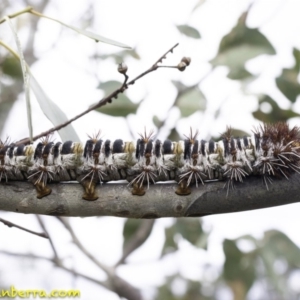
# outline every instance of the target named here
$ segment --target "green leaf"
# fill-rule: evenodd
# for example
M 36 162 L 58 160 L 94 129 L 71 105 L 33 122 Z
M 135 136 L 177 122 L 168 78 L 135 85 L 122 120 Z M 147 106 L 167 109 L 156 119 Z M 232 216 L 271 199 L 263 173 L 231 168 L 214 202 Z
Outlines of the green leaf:
M 115 117 L 125 117 L 129 115 L 130 114 L 136 114 L 136 112 L 139 106 L 139 104 L 134 104 L 126 95 L 122 94 L 120 95 L 119 95 L 118 99 L 114 99 L 112 103 L 110 105 L 108 102 L 108 104 L 97 109 L 95 110 L 97 111 L 104 114 Z
M 198 30 L 193 27 L 192 27 L 188 25 L 178 25 L 176 26 L 177 28 L 180 32 L 181 33 L 189 37 L 196 39 L 200 39 L 201 37 L 201 36 Z
M 193 12 L 196 10 L 206 2 L 206 0 L 198 0 L 197 4 L 195 5 L 192 11 Z
M 12 56 L 7 56 L 1 64 L 3 74 L 5 74 L 16 79 L 20 79 L 23 77 L 22 72 L 21 66 L 20 64 L 20 60 L 19 60 Z
M 112 80 L 111 81 L 101 82 L 97 87 L 98 89 L 102 89 L 105 93 L 106 94 L 108 94 L 114 91 L 122 86 L 122 83 L 120 81 Z
M 263 240 L 264 247 L 261 249 L 267 253 L 273 253 L 275 259 L 281 258 L 285 259 L 288 263 L 289 267 L 293 269 L 296 268 L 296 269 L 300 268 L 300 248 L 284 233 L 277 230 L 269 230 L 265 232 Z
M 248 28 L 246 25 L 247 12 L 242 14 L 238 21 L 237 25 L 231 30 L 231 32 L 222 38 L 217 55 L 211 62 L 214 66 L 218 66 L 223 65 L 229 67 L 231 77 L 237 77 L 235 74 L 243 73 L 245 62 L 259 55 L 264 54 L 274 54 L 276 53 L 274 48 L 266 37 L 257 29 Z
M 235 296 L 236 295 L 240 295 L 240 297 L 235 297 L 235 299 L 245 299 L 246 294 L 253 284 L 256 278 L 255 261 L 255 256 L 251 253 L 244 253 L 240 251 L 236 244 L 236 241 L 227 239 L 225 239 L 223 243 L 223 249 L 225 256 L 225 262 L 223 268 L 223 274 L 224 278 L 229 284 Z
M 174 225 L 170 226 L 172 227 L 165 228 L 165 242 L 163 246 L 161 256 L 174 252 L 177 250 L 178 250 L 178 246 L 174 239 L 175 233 L 176 235 L 176 230 Z
M 229 79 L 236 80 L 243 80 L 249 78 L 249 77 L 253 77 L 253 74 L 249 72 L 244 68 L 233 68 L 235 69 L 230 69 L 230 70 L 227 76 Z
M 276 78 L 276 82 L 277 86 L 280 90 L 290 101 L 294 103 L 296 101 L 297 97 L 300 93 L 300 85 L 298 81 L 298 77 L 300 69 L 300 51 L 296 49 L 293 50 L 293 55 L 295 59 L 295 63 L 294 67 L 290 69 L 284 68 L 281 75 L 280 76 Z
M 200 248 L 207 249 L 207 242 L 208 234 L 203 231 L 200 220 L 199 218 L 189 218 L 187 219 L 176 219 L 175 224 L 170 227 L 165 229 L 165 235 L 166 239 L 162 251 L 162 255 L 176 251 L 178 248 L 177 242 L 175 241 L 174 236 L 177 234 L 179 234 L 185 239 L 195 246 Z
M 199 218 L 190 218 L 186 219 L 177 219 L 176 223 L 175 224 L 175 228 L 182 236 L 184 238 L 189 241 L 189 242 L 195 246 L 206 249 L 207 245 L 207 234 L 203 232 L 201 224 Z
M 139 55 L 134 48 L 133 50 L 123 50 L 116 53 L 108 54 L 103 54 L 95 57 L 98 58 L 99 58 L 103 60 L 110 59 L 112 58 L 118 64 L 125 61 L 129 57 L 133 58 L 137 60 L 140 60 L 140 56 Z
M 142 220 L 136 219 L 127 219 L 123 228 L 123 235 L 124 239 L 123 246 L 123 251 L 127 245 L 127 244 L 131 237 L 135 234 L 138 229 L 140 225 Z
M 177 97 L 175 101 L 175 106 L 177 106 L 180 110 L 182 118 L 183 117 L 187 117 L 198 111 L 204 111 L 206 107 L 206 100 L 203 94 L 198 87 L 192 87 L 194 88 L 190 89 L 189 88 L 182 92 L 179 92 Z
M 300 115 L 296 113 L 291 110 L 285 110 L 280 108 L 274 99 L 267 95 L 263 95 L 261 99 L 259 100 L 259 104 L 268 103 L 271 105 L 272 109 L 270 113 L 266 113 L 262 111 L 259 107 L 257 111 L 256 111 L 252 113 L 255 118 L 263 122 L 269 123 L 273 123 L 281 121 L 286 121 L 291 118 L 300 116 Z
M 99 108 L 95 110 L 97 111 L 114 117 L 125 117 L 129 115 L 130 114 L 135 114 L 140 104 L 136 104 L 131 101 L 126 95 L 122 93 L 123 94 L 119 94 L 117 99 L 113 99 L 113 102 Z M 107 95 L 119 88 L 122 84 L 121 82 L 113 80 L 105 82 L 98 84 L 98 88 L 103 90 L 105 93 Z
M 157 128 L 160 128 L 163 124 L 165 122 L 160 121 L 158 117 L 156 116 L 157 115 L 153 116 L 152 120 L 154 124 Z
M 173 128 L 170 133 L 168 137 L 169 140 L 174 141 L 179 141 L 181 138 L 177 130 L 175 129 L 177 128 Z

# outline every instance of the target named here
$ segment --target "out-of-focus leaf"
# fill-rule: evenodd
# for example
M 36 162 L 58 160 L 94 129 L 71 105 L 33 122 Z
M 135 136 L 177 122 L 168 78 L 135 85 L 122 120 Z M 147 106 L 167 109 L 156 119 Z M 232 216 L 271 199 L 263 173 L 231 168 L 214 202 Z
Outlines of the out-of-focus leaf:
M 270 123 L 274 123 L 280 121 L 286 121 L 291 118 L 300 116 L 300 115 L 291 110 L 285 110 L 280 108 L 274 99 L 267 95 L 263 95 L 261 99 L 259 100 L 259 104 L 265 103 L 269 103 L 272 107 L 272 111 L 269 113 L 264 113 L 260 108 L 256 111 L 252 113 L 255 118 L 263 122 Z
M 136 51 L 137 50 L 134 49 L 130 50 L 126 50 L 120 51 L 116 53 L 109 54 L 105 54 L 97 56 L 97 58 L 99 58 L 103 60 L 109 59 L 113 58 L 114 59 L 116 63 L 120 63 L 126 61 L 127 57 L 131 57 L 135 59 L 140 60 L 140 56 L 139 55 Z
M 57 19 L 46 16 L 37 12 L 34 12 L 34 14 L 39 15 L 37 16 L 43 17 L 58 23 L 64 26 L 77 32 L 78 33 L 88 37 L 96 41 L 97 42 L 101 42 L 109 44 L 123 48 L 131 49 L 132 48 L 124 44 L 113 40 L 102 36 L 92 32 L 82 29 L 69 25 Z
M 274 54 L 276 53 L 274 48 L 266 37 L 257 29 L 251 29 L 246 26 L 247 11 L 241 15 L 238 21 L 237 25 L 231 30 L 231 32 L 222 38 L 217 55 L 211 62 L 214 66 L 224 65 L 229 67 L 230 71 L 230 76 L 236 78 L 237 74 L 241 73 L 241 75 L 245 76 L 244 69 L 244 65 L 246 61 L 255 57 L 262 54 Z
M 199 218 L 190 218 L 188 219 L 177 219 L 174 225 L 170 227 L 165 229 L 165 238 L 166 236 L 164 247 L 163 245 L 162 255 L 178 250 L 178 246 L 174 239 L 175 234 L 179 234 L 185 239 L 195 246 L 200 248 L 207 249 L 207 242 L 208 234 L 203 231 Z
M 288 299 L 289 291 L 287 287 L 288 284 L 287 279 L 287 272 L 295 269 L 299 269 L 300 263 L 300 249 L 283 233 L 279 231 L 275 230 L 270 230 L 265 233 L 263 240 L 262 238 L 261 244 L 260 255 L 265 268 L 266 276 L 282 299 Z M 285 274 L 279 274 L 275 268 L 275 262 L 282 261 L 287 264 Z
M 136 104 L 131 101 L 125 94 L 119 94 L 117 99 L 113 99 L 113 102 L 99 108 L 95 110 L 97 111 L 111 116 L 118 117 L 125 117 L 129 115 L 130 114 L 135 114 L 140 104 Z M 122 84 L 123 83 L 113 80 L 105 82 L 98 84 L 98 88 L 103 90 L 105 93 L 107 95 L 119 88 Z
M 158 293 L 155 299 L 158 300 L 210 300 L 215 299 L 205 295 L 208 293 L 202 293 L 202 283 L 197 280 L 189 280 L 178 274 L 166 277 L 166 282 L 158 288 Z M 186 288 L 182 291 L 183 295 L 178 295 L 178 290 L 174 290 L 178 281 L 184 284 L 181 288 L 185 287 Z
M 255 280 L 256 276 L 255 263 L 255 256 L 251 253 L 244 253 L 240 251 L 236 244 L 236 241 L 227 239 L 225 239 L 223 243 L 223 248 L 225 256 L 225 261 L 223 269 L 223 274 L 224 278 L 228 283 L 232 290 L 235 299 L 245 299 L 246 294 L 253 284 Z
M 177 128 L 173 128 L 170 133 L 168 137 L 169 140 L 174 141 L 178 141 L 180 140 L 180 136 L 176 129 Z
M 2 72 L 7 75 L 14 78 L 15 79 L 20 79 L 23 77 L 20 62 L 19 60 L 12 56 L 7 56 L 1 64 Z
M 281 92 L 292 102 L 294 103 L 296 101 L 297 97 L 300 93 L 300 85 L 298 81 L 298 77 L 300 70 L 300 51 L 296 49 L 293 50 L 293 55 L 295 59 L 295 65 L 294 67 L 290 69 L 284 68 L 280 76 L 276 78 L 276 83 Z
M 275 230 L 270 230 L 266 231 L 263 240 L 264 245 L 263 250 L 266 251 L 266 255 L 272 252 L 274 255 L 275 259 L 283 258 L 287 261 L 290 268 L 300 269 L 300 249 L 287 235 L 282 232 Z
M 207 245 L 207 238 L 206 233 L 203 232 L 201 224 L 199 219 L 197 218 L 189 218 L 187 219 L 177 219 L 175 226 L 176 231 L 182 235 L 182 237 L 189 241 L 189 242 L 195 246 L 206 249 Z M 203 239 L 203 236 L 205 236 L 205 239 Z
M 196 10 L 205 3 L 206 0 L 198 0 L 197 4 L 195 6 L 192 11 L 193 12 Z
M 29 68 L 27 69 L 31 76 L 30 84 L 32 90 L 35 95 L 38 102 L 43 112 L 53 125 L 56 126 L 60 124 L 65 123 L 68 119 L 64 112 L 48 97 L 40 85 L 32 74 Z M 71 124 L 59 130 L 58 132 L 63 142 L 68 140 L 79 141 L 79 137 Z
M 142 220 L 136 219 L 127 219 L 123 228 L 123 235 L 124 239 L 123 246 L 123 251 L 131 237 L 135 234 L 138 229 L 140 225 Z
M 243 80 L 250 77 L 253 77 L 253 75 L 244 68 L 237 68 L 235 69 L 230 69 L 230 70 L 227 76 L 229 79 L 236 80 Z
M 105 93 L 106 94 L 108 94 L 114 91 L 122 86 L 122 83 L 120 81 L 112 80 L 111 81 L 101 82 L 97 87 L 98 89 L 102 89 Z
M 179 108 L 182 117 L 187 117 L 196 112 L 205 110 L 206 106 L 206 100 L 203 94 L 198 87 L 194 87 L 193 89 L 188 89 L 185 91 L 178 93 L 178 95 L 175 101 L 175 105 Z
M 165 229 L 165 242 L 162 251 L 161 256 L 171 253 L 177 250 L 178 250 L 178 246 L 174 239 L 176 232 L 174 224 L 173 226 L 166 228 Z
M 118 94 L 118 99 L 114 99 L 112 103 L 95 110 L 100 112 L 111 116 L 118 117 L 118 116 L 125 117 L 130 114 L 135 114 L 139 105 L 134 103 L 124 94 Z M 107 95 L 119 88 L 123 84 L 120 82 L 115 80 L 111 80 L 111 81 L 104 82 L 99 84 L 97 88 L 102 89 L 105 93 Z
M 176 26 L 177 28 L 180 32 L 181 33 L 189 37 L 196 39 L 200 39 L 201 37 L 201 36 L 198 30 L 193 27 L 192 27 L 188 25 L 178 25 Z
M 163 125 L 163 122 L 159 120 L 159 118 L 155 115 L 152 120 L 156 127 L 159 128 Z
M 173 294 L 172 289 L 172 284 L 174 280 L 178 277 L 178 274 L 177 274 L 170 276 L 166 277 L 164 284 L 159 287 L 157 293 L 156 300 L 180 300 L 180 298 L 179 298 Z
M 154 220 L 144 219 L 140 220 L 128 219 L 125 224 L 123 230 L 124 243 L 123 244 L 123 259 L 127 259 L 125 258 L 145 243 L 151 234 L 153 228 Z
M 118 96 L 118 99 L 114 99 L 112 103 L 101 107 L 95 110 L 97 111 L 110 116 L 117 117 L 125 117 L 129 115 L 130 114 L 136 114 L 137 108 L 138 110 L 139 105 L 132 102 L 126 95 L 122 94 Z

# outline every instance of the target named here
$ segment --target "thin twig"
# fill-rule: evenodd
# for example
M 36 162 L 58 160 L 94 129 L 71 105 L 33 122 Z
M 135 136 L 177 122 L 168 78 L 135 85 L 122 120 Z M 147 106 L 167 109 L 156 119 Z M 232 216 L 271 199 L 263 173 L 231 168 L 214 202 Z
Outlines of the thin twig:
M 15 257 L 33 259 L 45 260 L 49 262 L 51 262 L 56 266 L 74 275 L 75 276 L 81 277 L 104 287 L 112 291 L 114 291 L 113 290 L 107 282 L 101 281 L 81 273 L 75 270 L 65 267 L 62 263 L 50 258 L 42 256 L 40 256 L 32 254 L 14 253 L 2 250 L 0 250 L 0 254 L 2 254 Z
M 61 222 L 69 232 L 72 238 L 73 242 L 86 256 L 109 276 L 110 276 L 114 273 L 113 269 L 107 266 L 102 263 L 89 252 L 82 244 L 79 239 L 76 235 L 69 223 L 66 219 L 61 217 L 57 217 L 60 222 L 61 220 Z
M 167 54 L 173 52 L 174 48 L 178 46 L 178 43 L 177 43 L 155 62 L 150 68 L 133 79 L 127 83 L 127 79 L 125 76 L 125 80 L 124 82 L 120 87 L 104 98 L 100 100 L 100 101 L 78 115 L 72 118 L 66 122 L 52 128 L 33 137 L 33 141 L 34 141 L 55 131 L 59 130 L 64 127 L 65 127 L 74 121 L 80 118 L 88 113 L 105 105 L 113 100 L 113 98 L 117 99 L 118 95 L 118 94 L 123 93 L 127 88 L 128 90 L 129 85 L 132 85 L 138 80 L 144 76 L 158 69 L 159 68 L 158 63 L 159 63 L 164 59 L 165 59 Z M 29 138 L 25 138 L 15 143 L 16 146 L 22 144 L 27 144 L 30 142 Z
M 21 15 L 22 14 L 27 13 L 32 11 L 34 9 L 30 6 L 29 6 L 24 9 L 13 14 L 7 15 L 7 17 L 11 19 Z M 5 22 L 6 20 L 6 18 L 3 18 L 0 20 L 0 24 Z
M 121 297 L 134 300 L 143 300 L 139 290 L 132 286 L 126 281 L 117 275 L 114 268 L 109 267 L 105 265 L 99 261 L 83 246 L 78 238 L 75 234 L 67 219 L 61 217 L 57 217 L 71 234 L 74 244 L 94 263 L 107 274 L 108 278 L 108 283 L 111 288 L 109 289 L 116 293 Z
M 54 254 L 54 257 L 55 261 L 60 261 L 59 257 L 58 256 L 57 252 L 51 237 L 48 232 L 45 226 L 44 222 L 41 217 L 42 216 L 36 215 L 36 217 L 39 223 L 42 228 L 46 233 L 48 236 L 50 244 Z
M 0 217 L 0 222 L 1 222 L 5 225 L 9 227 L 15 227 L 19 229 L 30 233 L 41 237 L 49 239 L 49 237 L 47 233 L 45 232 L 40 233 L 36 232 L 33 231 L 25 228 L 21 226 L 15 224 L 9 221 L 5 220 L 1 218 Z

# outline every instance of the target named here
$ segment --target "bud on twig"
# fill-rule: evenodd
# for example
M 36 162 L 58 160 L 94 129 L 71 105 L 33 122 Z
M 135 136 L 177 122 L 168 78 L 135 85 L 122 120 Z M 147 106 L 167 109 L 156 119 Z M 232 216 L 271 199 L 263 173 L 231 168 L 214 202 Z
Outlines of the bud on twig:
M 183 57 L 181 60 L 181 62 L 183 62 L 187 65 L 185 66 L 189 66 L 191 62 L 191 58 L 189 57 Z
M 126 73 L 128 69 L 127 65 L 124 63 L 120 63 L 118 66 L 118 72 L 122 74 L 126 74 Z
M 184 71 L 186 67 L 187 66 L 185 62 L 181 61 L 177 66 L 177 69 L 181 71 Z

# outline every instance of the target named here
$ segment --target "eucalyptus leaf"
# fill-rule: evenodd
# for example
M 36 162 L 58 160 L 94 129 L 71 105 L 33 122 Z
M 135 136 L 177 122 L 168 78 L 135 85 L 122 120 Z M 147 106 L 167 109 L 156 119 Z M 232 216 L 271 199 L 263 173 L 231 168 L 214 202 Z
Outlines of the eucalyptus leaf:
M 269 113 L 266 113 L 262 111 L 260 107 L 256 111 L 252 113 L 255 118 L 263 122 L 269 123 L 273 123 L 281 121 L 286 121 L 291 118 L 300 116 L 299 114 L 290 109 L 286 110 L 280 108 L 274 99 L 267 95 L 262 95 L 259 101 L 259 104 L 268 103 L 271 105 L 272 109 Z
M 35 12 L 34 11 L 35 14 L 45 18 L 49 19 L 62 25 L 72 30 L 76 31 L 76 32 L 92 39 L 96 41 L 97 42 L 101 42 L 109 44 L 123 48 L 130 49 L 131 49 L 131 47 L 122 43 L 116 41 L 102 36 L 92 32 L 69 25 L 57 19 L 49 17 L 39 13 Z
M 262 251 L 266 251 L 266 254 L 273 253 L 275 259 L 282 259 L 286 260 L 288 264 L 291 269 L 298 268 L 300 267 L 300 248 L 284 233 L 280 231 L 276 230 L 267 230 L 264 235 Z
M 259 55 L 264 54 L 270 54 L 272 55 L 276 53 L 274 48 L 267 38 L 256 28 L 248 28 L 246 25 L 247 11 L 241 15 L 238 21 L 237 25 L 232 29 L 230 33 L 224 36 L 221 41 L 217 56 L 210 62 L 215 66 L 219 66 L 221 65 L 228 66 L 231 72 L 235 73 L 229 73 L 230 75 L 241 72 L 244 68 L 245 62 Z
M 163 124 L 165 122 L 160 121 L 160 120 L 156 115 L 154 116 L 153 116 L 152 120 L 154 124 L 157 128 L 160 128 Z
M 68 119 L 64 112 L 48 97 L 40 85 L 32 74 L 29 68 L 28 69 L 31 76 L 31 80 L 30 82 L 31 88 L 36 97 L 37 100 L 43 112 L 53 125 L 55 126 L 59 125 L 68 121 Z M 59 130 L 58 132 L 63 142 L 68 140 L 79 141 L 79 137 L 71 124 Z
M 191 89 L 187 89 L 186 91 L 178 93 L 178 95 L 175 101 L 175 105 L 179 108 L 182 117 L 187 117 L 198 111 L 204 111 L 206 107 L 206 100 L 203 94 L 198 87 L 194 87 Z
M 13 34 L 14 39 L 16 43 L 20 60 L 21 67 L 23 76 L 25 93 L 26 105 L 27 118 L 29 133 L 30 141 L 33 141 L 33 136 L 32 115 L 31 109 L 30 92 L 30 76 L 27 69 L 27 65 L 25 61 L 22 49 L 21 43 L 18 36 L 13 24 L 11 20 L 7 15 L 6 17 L 4 17 L 8 24 Z
M 124 225 L 123 230 L 123 236 L 124 240 L 123 245 L 123 251 L 127 245 L 127 244 L 130 239 L 136 232 L 139 228 L 142 221 L 143 220 L 135 219 L 127 219 Z
M 167 228 L 165 228 L 165 242 L 162 249 L 161 256 L 171 253 L 177 250 L 178 250 L 178 246 L 174 239 L 174 237 L 176 233 L 175 225 L 174 225 Z
M 290 69 L 284 68 L 280 76 L 276 78 L 276 82 L 277 86 L 280 90 L 290 101 L 294 103 L 300 93 L 300 85 L 298 79 L 299 74 L 300 70 L 300 51 L 296 49 L 293 50 L 293 54 L 295 61 L 295 66 Z
M 177 219 L 175 226 L 176 231 L 182 235 L 182 237 L 189 241 L 189 242 L 195 246 L 206 249 L 207 245 L 207 236 L 205 232 L 203 230 L 199 218 L 189 218 L 187 219 Z M 205 239 L 202 238 L 205 237 Z
M 225 239 L 223 243 L 223 249 L 225 256 L 225 262 L 223 268 L 223 275 L 224 279 L 228 282 L 235 296 L 239 292 L 240 299 L 245 299 L 246 294 L 253 284 L 256 278 L 255 259 L 256 261 L 256 252 L 252 253 L 244 253 L 240 251 L 237 245 L 235 240 Z
M 177 128 L 173 128 L 168 136 L 168 139 L 172 141 L 176 141 L 180 140 L 181 137 L 180 136 L 177 130 L 175 129 Z
M 109 103 L 95 110 L 97 111 L 111 116 L 118 117 L 125 117 L 129 115 L 130 114 L 135 114 L 140 104 L 136 104 L 131 101 L 125 94 L 121 93 L 122 94 L 119 94 L 117 99 L 113 99 L 112 103 Z M 102 89 L 105 93 L 105 95 L 108 95 L 114 91 L 122 86 L 121 82 L 114 80 L 110 80 L 112 81 L 103 82 L 99 84 L 97 88 Z
M 2 62 L 0 66 L 1 66 L 2 73 L 7 75 L 15 79 L 19 79 L 23 78 L 22 69 L 21 70 L 20 60 L 19 60 L 13 56 L 7 56 Z
M 138 110 L 139 105 L 132 102 L 127 96 L 123 94 L 119 94 L 117 99 L 113 99 L 113 103 L 109 103 L 95 110 L 97 111 L 110 116 L 117 117 L 125 117 L 129 115 L 130 114 L 136 114 L 137 108 Z
M 118 64 L 125 61 L 129 57 L 133 58 L 137 60 L 140 60 L 140 56 L 139 55 L 134 48 L 130 50 L 123 50 L 116 53 L 106 54 L 97 55 L 96 58 L 99 58 L 103 60 L 110 59 L 114 59 L 114 61 Z
M 193 12 L 199 8 L 201 7 L 199 6 L 201 6 L 207 1 L 205 0 L 198 0 L 198 1 L 194 7 L 192 11 Z
M 122 86 L 122 83 L 120 81 L 112 80 L 111 81 L 101 82 L 97 87 L 98 89 L 102 89 L 105 93 L 106 94 L 108 94 L 116 90 Z
M 193 27 L 192 27 L 188 25 L 178 25 L 176 26 L 177 28 L 180 32 L 181 33 L 189 37 L 196 39 L 200 39 L 201 37 L 201 36 L 198 30 Z

